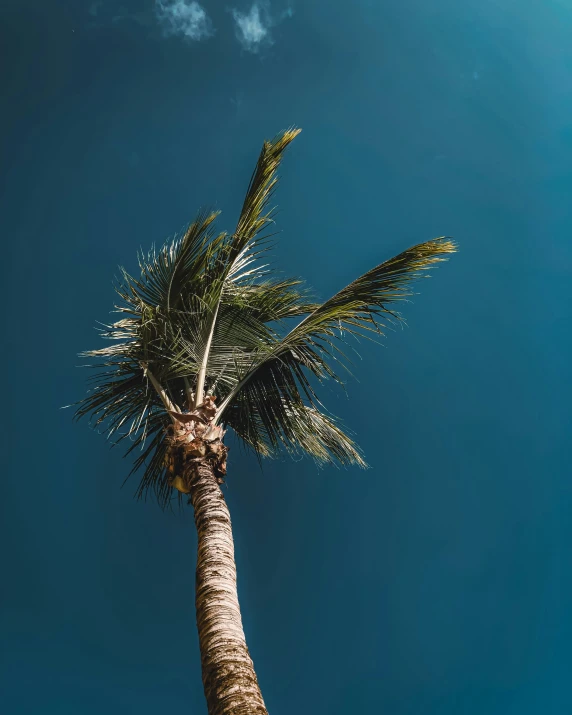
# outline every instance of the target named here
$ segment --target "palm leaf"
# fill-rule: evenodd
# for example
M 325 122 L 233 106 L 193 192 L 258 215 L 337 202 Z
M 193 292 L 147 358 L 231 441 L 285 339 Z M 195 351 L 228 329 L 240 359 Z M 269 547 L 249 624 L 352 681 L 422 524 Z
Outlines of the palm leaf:
M 264 142 L 260 155 L 250 181 L 234 235 L 231 256 L 238 256 L 260 233 L 272 220 L 272 210 L 267 210 L 278 180 L 277 171 L 285 151 L 288 146 L 302 130 L 297 128 L 291 128 L 276 136 L 273 140 Z
M 331 366 L 332 361 L 337 358 L 343 362 L 346 357 L 339 345 L 346 341 L 346 335 L 361 336 L 372 331 L 382 336 L 387 323 L 402 319 L 398 312 L 387 307 L 411 297 L 411 282 L 427 275 L 426 271 L 435 264 L 444 260 L 446 255 L 456 250 L 455 244 L 445 236 L 412 247 L 364 274 L 316 308 L 283 338 L 261 354 L 258 359 L 221 404 L 217 419 L 222 419 L 224 411 L 244 388 L 262 366 L 274 361 L 283 361 L 287 355 L 321 379 L 328 377 L 341 381 Z

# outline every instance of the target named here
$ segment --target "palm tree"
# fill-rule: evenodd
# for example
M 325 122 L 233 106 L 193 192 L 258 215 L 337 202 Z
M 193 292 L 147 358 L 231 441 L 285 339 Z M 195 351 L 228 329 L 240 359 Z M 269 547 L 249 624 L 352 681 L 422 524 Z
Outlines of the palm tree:
M 366 465 L 358 447 L 320 403 L 315 390 L 328 377 L 341 384 L 340 370 L 349 366 L 342 348 L 349 338 L 382 336 L 386 327 L 402 319 L 392 306 L 410 296 L 410 283 L 456 248 L 445 236 L 416 245 L 368 271 L 323 303 L 313 302 L 299 280 L 278 277 L 262 263 L 270 244 L 266 229 L 274 222 L 269 204 L 277 181 L 277 170 L 286 148 L 301 130 L 291 128 L 263 145 L 234 233 L 214 233 L 215 212 L 201 212 L 182 236 L 139 257 L 140 275 L 134 278 L 124 270 L 117 289 L 123 318 L 103 329 L 104 336 L 114 341 L 110 346 L 82 354 L 96 359 L 95 387 L 79 404 L 75 417 L 89 416 L 118 442 L 130 440 L 128 452 L 140 449 L 132 470 L 143 472 L 137 493 L 140 498 L 151 492 L 163 507 L 186 496 L 193 507 L 198 539 L 196 578 L 196 608 L 204 690 L 210 715 L 267 714 L 245 639 L 237 595 L 233 539 L 229 512 L 220 486 L 226 475 L 227 448 L 222 440 L 228 428 L 259 457 L 273 456 L 282 449 L 292 453 L 307 453 L 319 462 Z

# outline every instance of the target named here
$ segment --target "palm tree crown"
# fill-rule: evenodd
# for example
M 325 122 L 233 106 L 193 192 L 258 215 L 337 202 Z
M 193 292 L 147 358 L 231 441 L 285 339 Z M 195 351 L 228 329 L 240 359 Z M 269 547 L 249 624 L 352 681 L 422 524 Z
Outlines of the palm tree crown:
M 140 449 L 132 470 L 143 472 L 137 495 L 152 491 L 163 506 L 171 500 L 173 483 L 168 468 L 168 428 L 173 420 L 185 421 L 185 412 L 198 416 L 201 409 L 212 408 L 212 423 L 231 428 L 244 444 L 261 456 L 273 456 L 282 448 L 292 453 L 306 452 L 320 462 L 366 464 L 357 446 L 320 404 L 314 388 L 327 377 L 341 383 L 339 368 L 348 368 L 343 344 L 351 337 L 382 335 L 388 325 L 402 319 L 392 306 L 411 295 L 410 282 L 427 274 L 426 270 L 457 249 L 445 236 L 416 245 L 368 271 L 323 303 L 313 302 L 299 280 L 278 278 L 263 263 L 270 244 L 267 229 L 273 222 L 273 209 L 269 206 L 277 181 L 277 170 L 285 150 L 301 130 L 291 129 L 264 143 L 234 233 L 214 232 L 215 212 L 201 212 L 183 235 L 139 258 L 140 276 L 134 277 L 123 271 L 117 290 L 122 302 L 116 307 L 124 316 L 102 332 L 114 344 L 82 355 L 96 358 L 95 388 L 80 402 L 75 416 L 91 415 L 117 441 L 130 440 L 129 452 Z

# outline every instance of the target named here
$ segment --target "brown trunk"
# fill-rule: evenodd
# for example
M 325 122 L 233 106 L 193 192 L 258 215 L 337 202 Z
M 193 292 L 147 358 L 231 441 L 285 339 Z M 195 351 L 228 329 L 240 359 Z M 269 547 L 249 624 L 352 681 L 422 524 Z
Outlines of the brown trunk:
M 195 462 L 189 491 L 198 535 L 198 550 L 196 572 L 196 608 L 201 657 L 203 682 L 209 715 L 268 715 L 259 687 L 244 635 L 237 593 L 236 572 L 230 514 L 218 482 L 212 462 L 206 459 Z

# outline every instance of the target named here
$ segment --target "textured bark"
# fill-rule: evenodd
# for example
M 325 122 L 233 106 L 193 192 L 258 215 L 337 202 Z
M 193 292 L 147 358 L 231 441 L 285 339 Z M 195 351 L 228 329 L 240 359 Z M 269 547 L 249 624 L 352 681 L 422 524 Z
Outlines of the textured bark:
M 236 570 L 230 515 L 212 463 L 206 459 L 195 462 L 190 487 L 190 500 L 194 508 L 195 520 L 198 536 L 198 549 L 196 573 L 196 608 L 201 657 L 203 683 L 209 715 L 268 715 L 245 640 L 237 593 Z

